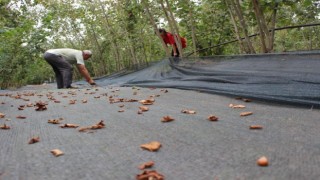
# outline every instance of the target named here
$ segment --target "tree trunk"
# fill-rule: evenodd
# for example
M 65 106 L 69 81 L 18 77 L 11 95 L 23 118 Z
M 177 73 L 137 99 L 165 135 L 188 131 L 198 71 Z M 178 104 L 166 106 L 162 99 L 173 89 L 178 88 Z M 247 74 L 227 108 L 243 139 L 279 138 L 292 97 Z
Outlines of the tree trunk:
M 168 48 L 164 41 L 163 40 L 158 30 L 158 28 L 155 21 L 153 16 L 150 11 L 148 1 L 146 0 L 142 0 L 142 2 L 149 17 L 151 23 L 154 29 L 154 30 L 161 41 L 162 43 L 162 45 L 166 52 L 166 54 L 168 57 L 170 53 Z
M 260 37 L 261 41 L 262 49 L 264 53 L 267 53 L 271 51 L 271 49 L 270 49 L 272 45 L 270 44 L 272 41 L 272 37 L 267 26 L 267 24 L 265 20 L 264 14 L 260 7 L 258 0 L 252 0 L 253 4 L 253 6 L 260 33 Z

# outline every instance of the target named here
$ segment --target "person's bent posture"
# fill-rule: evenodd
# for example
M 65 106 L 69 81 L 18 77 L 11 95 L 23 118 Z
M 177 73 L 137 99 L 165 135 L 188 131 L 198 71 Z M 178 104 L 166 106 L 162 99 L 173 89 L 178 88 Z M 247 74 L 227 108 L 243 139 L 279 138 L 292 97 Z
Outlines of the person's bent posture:
M 168 44 L 172 46 L 172 51 L 171 56 L 174 57 L 180 57 L 180 53 L 178 49 L 177 45 L 175 41 L 174 35 L 168 32 L 164 29 L 158 29 L 159 32 L 161 37 L 166 45 L 168 45 Z M 180 36 L 179 35 L 181 42 L 182 48 L 186 48 L 187 46 L 187 42 L 185 38 Z M 177 35 L 176 36 L 177 38 Z
M 90 85 L 96 85 L 96 84 L 92 78 L 91 78 L 89 73 L 85 66 L 84 60 L 88 60 L 92 55 L 92 52 L 89 50 L 82 50 L 84 51 L 74 49 L 66 48 L 63 48 L 59 49 L 50 49 L 46 51 L 44 55 L 44 59 L 51 65 L 55 73 L 57 85 L 58 89 L 65 88 L 72 88 L 71 83 L 72 85 L 72 81 L 73 69 L 72 65 L 75 64 L 82 75 Z

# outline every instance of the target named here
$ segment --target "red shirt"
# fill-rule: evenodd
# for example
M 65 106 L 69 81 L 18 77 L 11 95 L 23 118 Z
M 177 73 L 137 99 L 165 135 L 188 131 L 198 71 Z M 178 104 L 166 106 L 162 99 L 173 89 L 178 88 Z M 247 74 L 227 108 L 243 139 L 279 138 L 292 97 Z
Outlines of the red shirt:
M 175 40 L 173 35 L 172 34 L 167 32 L 165 36 L 164 34 L 162 37 L 165 43 L 168 44 L 172 45 L 175 44 Z M 182 46 L 182 48 L 185 48 L 186 46 L 186 39 L 182 37 L 180 37 Z

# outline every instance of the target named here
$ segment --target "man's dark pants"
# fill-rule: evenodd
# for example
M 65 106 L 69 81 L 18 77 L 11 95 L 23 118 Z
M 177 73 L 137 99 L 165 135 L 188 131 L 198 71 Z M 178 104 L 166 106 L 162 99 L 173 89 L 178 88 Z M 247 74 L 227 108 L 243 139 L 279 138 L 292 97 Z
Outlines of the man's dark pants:
M 71 87 L 72 79 L 72 74 L 73 68 L 71 64 L 65 60 L 62 56 L 53 54 L 46 52 L 44 55 L 44 59 L 51 65 L 55 73 L 56 77 L 57 85 L 58 89 L 65 88 L 69 88 Z

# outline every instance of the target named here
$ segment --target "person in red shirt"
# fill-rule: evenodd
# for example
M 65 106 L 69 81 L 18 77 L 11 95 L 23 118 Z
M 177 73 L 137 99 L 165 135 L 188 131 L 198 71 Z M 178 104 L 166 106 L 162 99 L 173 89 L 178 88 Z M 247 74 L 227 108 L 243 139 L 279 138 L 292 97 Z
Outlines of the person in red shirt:
M 166 45 L 167 44 L 168 44 L 172 46 L 172 51 L 171 55 L 174 57 L 179 57 L 180 55 L 177 45 L 174 38 L 174 35 L 168 32 L 164 29 L 158 29 L 160 34 L 162 38 Z M 182 48 L 186 48 L 187 44 L 186 43 L 186 39 L 182 37 L 180 37 L 181 41 Z

